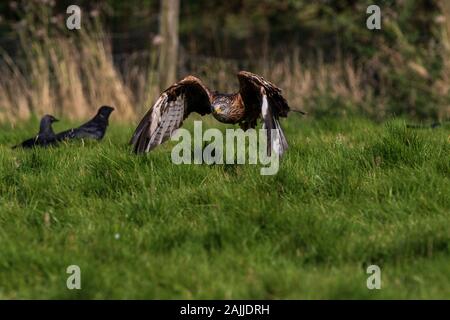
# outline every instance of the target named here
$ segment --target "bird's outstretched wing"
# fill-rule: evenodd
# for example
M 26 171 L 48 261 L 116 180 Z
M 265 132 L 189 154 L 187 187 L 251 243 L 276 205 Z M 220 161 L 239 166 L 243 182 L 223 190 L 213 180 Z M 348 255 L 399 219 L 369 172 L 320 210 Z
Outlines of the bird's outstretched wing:
M 204 84 L 197 78 L 193 76 L 189 76 L 176 83 L 164 91 L 150 110 L 145 115 L 137 127 L 132 137 L 130 142 L 134 147 L 134 152 L 139 153 L 148 152 L 164 142 L 173 135 L 174 131 L 180 127 L 184 119 L 192 112 L 196 112 L 202 115 L 211 113 L 211 96 L 210 92 Z
M 258 75 L 245 71 L 241 71 L 237 74 L 240 85 L 240 89 L 239 93 L 243 101 L 248 115 L 247 119 L 255 122 L 249 126 L 255 126 L 257 119 L 261 116 L 263 120 L 263 129 L 267 129 L 267 143 L 268 141 L 267 152 L 270 156 L 273 149 L 278 155 L 282 155 L 288 147 L 286 139 L 279 122 L 279 117 L 287 117 L 290 109 L 286 100 L 281 94 L 281 90 L 276 86 L 262 77 Z

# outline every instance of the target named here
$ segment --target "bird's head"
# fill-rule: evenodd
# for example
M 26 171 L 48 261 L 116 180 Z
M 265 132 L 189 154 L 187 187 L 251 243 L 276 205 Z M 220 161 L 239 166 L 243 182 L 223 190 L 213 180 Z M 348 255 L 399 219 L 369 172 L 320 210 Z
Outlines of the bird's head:
M 213 112 L 220 115 L 225 113 L 230 103 L 229 98 L 223 95 L 220 95 L 213 100 L 212 105 Z
M 219 114 L 224 114 L 224 106 L 223 106 L 219 104 L 214 104 L 212 105 L 214 113 L 221 115 Z
M 108 119 L 110 115 L 114 110 L 114 108 L 109 106 L 101 106 L 98 111 L 97 116 Z
M 41 120 L 40 123 L 40 133 L 52 133 L 52 123 L 59 121 L 58 119 L 51 115 L 44 115 Z
M 58 119 L 51 115 L 44 115 L 41 120 L 41 124 L 46 124 L 48 125 L 59 121 Z

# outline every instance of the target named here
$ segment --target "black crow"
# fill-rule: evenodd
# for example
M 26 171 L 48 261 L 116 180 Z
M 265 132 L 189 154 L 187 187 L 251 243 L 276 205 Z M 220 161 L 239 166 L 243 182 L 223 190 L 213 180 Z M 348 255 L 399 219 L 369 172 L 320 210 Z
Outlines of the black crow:
M 27 148 L 31 148 L 35 146 L 42 146 L 47 147 L 45 146 L 53 145 L 57 143 L 56 136 L 52 128 L 52 123 L 59 120 L 51 115 L 45 115 L 40 122 L 40 126 L 39 133 L 33 138 L 24 141 L 20 144 L 13 147 L 13 149 L 18 147 Z
M 73 139 L 80 139 L 89 138 L 98 140 L 102 139 L 104 135 L 108 125 L 108 119 L 110 115 L 114 108 L 107 106 L 102 106 L 98 111 L 95 117 L 86 123 L 77 128 L 73 128 L 62 132 L 57 134 L 56 137 L 57 141 Z

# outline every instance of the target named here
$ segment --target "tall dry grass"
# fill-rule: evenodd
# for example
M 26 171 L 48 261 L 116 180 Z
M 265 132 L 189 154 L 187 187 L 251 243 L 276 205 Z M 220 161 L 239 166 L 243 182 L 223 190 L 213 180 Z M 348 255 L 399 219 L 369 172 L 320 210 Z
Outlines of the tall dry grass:
M 373 113 L 376 107 L 376 114 L 383 114 L 385 106 L 382 99 L 378 99 L 376 106 L 373 97 L 373 90 L 366 80 L 362 66 L 358 65 L 351 59 L 338 59 L 332 63 L 325 63 L 321 54 L 316 58 L 304 59 L 298 50 L 291 50 L 285 54 L 281 60 L 273 57 L 251 61 L 245 61 L 229 60 L 205 57 L 196 57 L 185 58 L 185 60 L 191 59 L 189 70 L 185 70 L 185 74 L 192 73 L 200 77 L 212 89 L 225 92 L 234 92 L 238 90 L 239 86 L 236 75 L 237 71 L 243 69 L 260 74 L 281 88 L 289 103 L 291 108 L 306 111 L 310 113 L 316 113 L 318 108 L 327 108 L 330 114 L 342 114 L 343 111 Z M 324 99 L 324 104 L 334 100 L 346 102 L 346 110 L 329 110 L 340 106 L 318 106 L 318 99 Z M 365 108 L 364 110 L 348 110 L 347 108 Z
M 156 98 L 160 90 L 157 78 L 158 48 L 149 41 L 148 52 L 132 54 L 118 63 L 114 60 L 110 38 L 99 23 L 84 23 L 81 30 L 71 31 L 59 29 L 55 25 L 65 26 L 63 20 L 54 25 L 51 21 L 52 17 L 46 11 L 29 10 L 31 16 L 26 16 L 25 23 L 16 31 L 21 43 L 17 57 L 12 58 L 0 49 L 0 120 L 13 122 L 48 113 L 71 119 L 84 119 L 92 115 L 100 105 L 112 105 L 118 110 L 113 113 L 113 120 L 130 121 L 140 117 Z M 411 75 L 423 79 L 420 84 L 429 82 L 423 92 L 447 98 L 450 91 L 450 3 L 442 1 L 442 44 L 443 70 L 439 79 L 431 79 L 421 59 L 409 59 L 407 55 L 386 46 L 379 47 L 380 54 L 370 61 L 363 63 L 338 54 L 333 63 L 325 63 L 320 54 L 313 58 L 304 59 L 298 50 L 287 50 L 284 54 L 275 56 L 265 55 L 261 58 L 245 61 L 230 60 L 211 57 L 198 57 L 182 54 L 178 63 L 179 78 L 191 74 L 198 76 L 212 89 L 225 92 L 234 92 L 239 89 L 235 74 L 240 69 L 245 69 L 262 75 L 282 88 L 292 108 L 306 111 L 313 114 L 342 115 L 353 113 L 363 113 L 375 118 L 384 118 L 387 114 L 397 112 L 388 99 L 394 83 L 388 78 L 382 78 L 374 85 L 367 69 L 378 69 L 381 74 L 390 74 L 394 66 L 407 84 Z M 404 95 L 394 99 L 398 106 L 405 105 L 415 112 L 418 104 L 416 91 L 409 91 L 406 84 Z M 444 119 L 450 115 L 450 104 L 438 106 L 439 118 Z M 406 43 L 404 50 L 414 50 Z M 399 112 L 410 112 L 405 108 Z
M 142 114 L 156 98 L 158 91 L 156 72 L 157 58 L 154 53 L 131 56 L 122 64 L 121 73 L 113 60 L 110 38 L 97 29 L 94 34 L 83 28 L 75 38 L 61 36 L 36 39 L 28 35 L 23 37 L 22 44 L 23 60 L 15 61 L 4 53 L 0 57 L 0 71 L 3 75 L 0 79 L 0 121 L 16 121 L 29 118 L 33 114 L 39 116 L 46 113 L 60 115 L 72 119 L 84 119 L 93 113 L 100 105 L 109 104 L 118 109 L 114 114 L 116 120 L 129 121 Z M 306 63 L 294 52 L 280 61 L 270 60 L 252 62 L 246 69 L 261 74 L 282 88 L 293 108 L 313 111 L 312 98 L 325 95 L 358 104 L 368 97 L 368 88 L 364 87 L 362 71 L 349 60 L 328 64 L 318 61 Z M 188 70 L 180 73 L 180 77 L 190 74 L 198 75 L 211 89 L 227 92 L 238 91 L 238 83 L 235 75 L 239 68 L 238 61 L 213 58 L 191 58 L 195 61 Z
M 112 57 L 110 44 L 106 38 L 94 37 L 82 30 L 78 43 L 69 38 L 54 38 L 46 37 L 37 41 L 23 39 L 23 45 L 24 60 L 17 62 L 4 54 L 0 65 L 0 69 L 3 76 L 0 80 L 0 119 L 12 121 L 27 118 L 32 114 L 41 115 L 45 113 L 60 115 L 73 119 L 84 118 L 92 114 L 101 105 L 105 104 L 114 106 L 123 121 L 134 118 L 134 107 L 136 100 L 114 65 Z
M 450 92 L 450 2 L 446 0 L 441 0 L 439 3 L 441 12 L 440 23 L 442 24 L 441 33 L 441 54 L 443 66 L 440 79 L 435 83 L 435 89 L 440 95 L 445 96 L 449 96 Z M 446 101 L 448 102 L 442 107 L 441 118 L 449 117 L 450 113 L 450 101 Z
M 112 54 L 111 40 L 98 21 L 84 21 L 81 30 L 68 31 L 65 27 L 64 17 L 55 17 L 50 5 L 45 6 L 38 0 L 26 2 L 22 23 L 16 30 L 20 43 L 18 55 L 14 58 L 9 57 L 4 51 L 0 51 L 0 121 L 19 121 L 28 118 L 32 115 L 40 116 L 46 113 L 72 119 L 84 119 L 93 113 L 101 105 L 107 104 L 115 107 L 117 111 L 113 113 L 113 120 L 129 121 L 138 117 L 148 109 L 159 93 L 157 69 L 158 61 L 158 49 L 157 44 L 149 42 L 149 51 L 142 54 L 131 54 L 117 64 Z M 269 57 L 244 62 L 245 69 L 261 74 L 281 87 L 293 108 L 311 111 L 316 108 L 317 97 L 327 96 L 353 104 L 359 104 L 368 98 L 370 91 L 364 84 L 361 69 L 349 60 L 344 60 L 331 64 L 326 64 L 320 59 L 304 62 L 296 50 L 286 52 L 281 60 Z M 234 92 L 239 88 L 235 74 L 240 68 L 242 61 L 182 55 L 178 64 L 180 77 L 190 74 L 198 75 L 211 89 L 227 92 Z
M 0 121 L 16 121 L 29 118 L 33 114 L 40 116 L 46 113 L 63 116 L 72 119 L 83 119 L 93 114 L 100 105 L 110 105 L 116 108 L 113 118 L 124 121 L 134 119 L 136 114 L 137 106 L 150 98 L 142 92 L 149 87 L 151 78 L 146 69 L 138 73 L 119 72 L 114 63 L 111 46 L 111 41 L 98 24 L 85 25 L 81 30 L 59 32 L 47 24 L 42 24 L 38 27 L 30 23 L 29 27 L 24 25 L 17 33 L 20 40 L 19 52 L 16 58 L 11 58 L 3 49 L 0 54 Z M 134 66 L 130 66 L 131 70 L 135 70 Z M 138 92 L 130 88 L 138 88 Z

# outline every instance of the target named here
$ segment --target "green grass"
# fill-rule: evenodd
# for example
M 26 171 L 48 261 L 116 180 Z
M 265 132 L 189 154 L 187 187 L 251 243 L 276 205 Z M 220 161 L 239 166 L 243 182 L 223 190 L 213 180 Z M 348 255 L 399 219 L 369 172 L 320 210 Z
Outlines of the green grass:
M 39 298 L 87 299 L 96 298 L 248 298 L 252 299 L 379 298 L 450 298 L 450 160 L 449 128 L 409 130 L 401 119 L 378 124 L 363 120 L 304 120 L 295 116 L 283 122 L 290 145 L 276 176 L 260 176 L 260 165 L 172 165 L 170 157 L 172 142 L 145 156 L 134 156 L 126 144 L 133 126 L 112 125 L 102 143 L 75 143 L 56 148 L 27 151 L 12 150 L 8 147 L 33 134 L 37 125 L 34 121 L 14 128 L 3 125 L 0 136 L 0 299 Z M 65 269 L 72 264 L 80 265 L 82 275 L 82 290 L 67 290 Z M 382 290 L 366 289 L 366 266 L 378 264 L 382 271 Z M 57 123 L 55 127 L 60 130 L 69 125 Z

